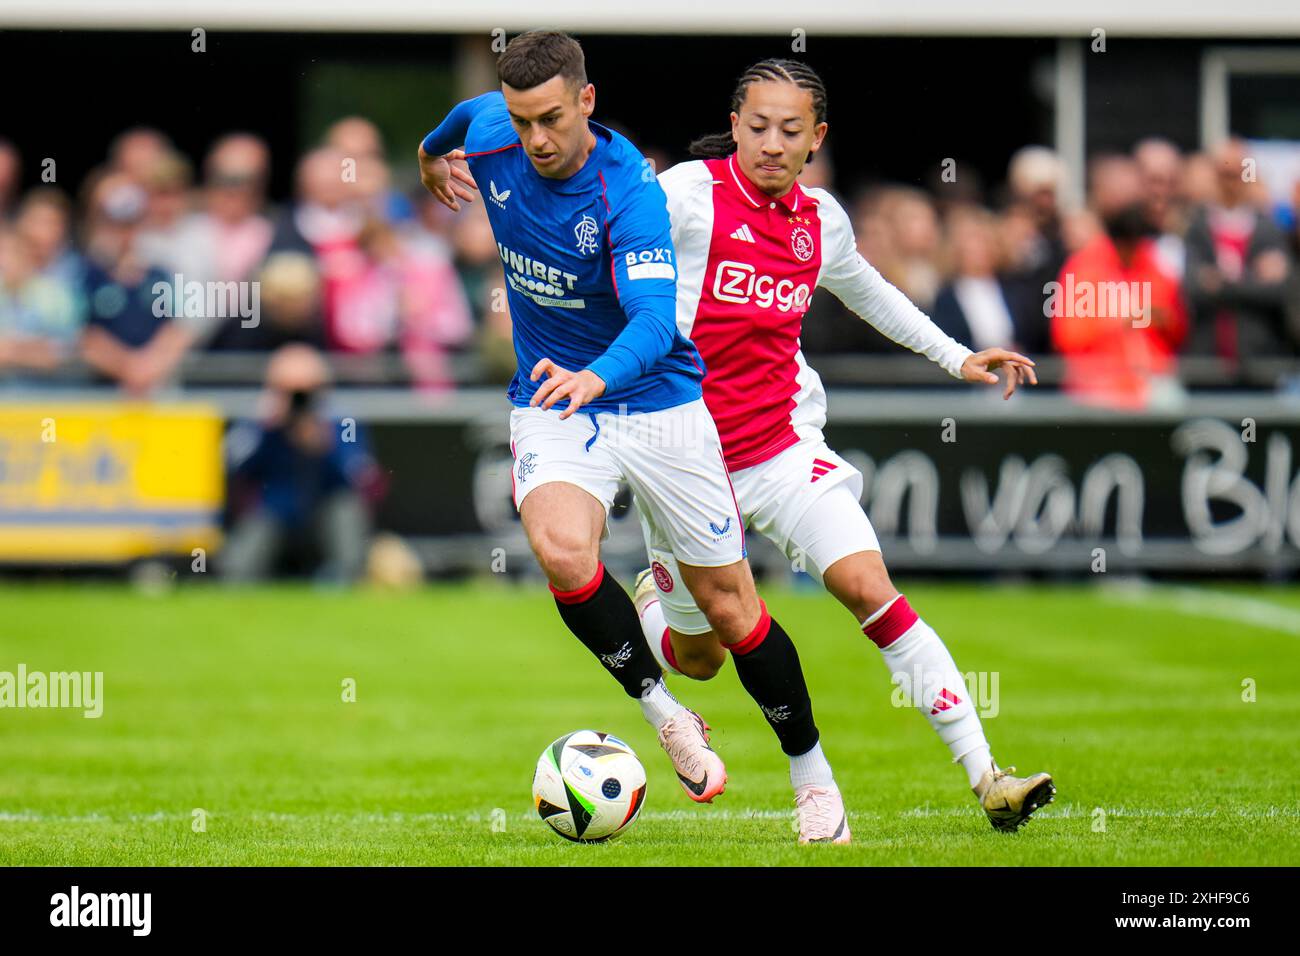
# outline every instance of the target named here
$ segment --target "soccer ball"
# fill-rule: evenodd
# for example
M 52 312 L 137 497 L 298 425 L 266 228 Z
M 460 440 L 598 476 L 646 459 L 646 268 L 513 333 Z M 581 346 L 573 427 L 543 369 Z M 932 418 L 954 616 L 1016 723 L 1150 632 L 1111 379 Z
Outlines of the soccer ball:
M 538 761 L 533 781 L 533 800 L 540 817 L 560 836 L 578 842 L 598 842 L 617 836 L 633 824 L 643 806 L 646 789 L 646 772 L 632 749 L 624 742 L 609 734 L 587 730 L 579 730 L 559 738 L 545 749 Z

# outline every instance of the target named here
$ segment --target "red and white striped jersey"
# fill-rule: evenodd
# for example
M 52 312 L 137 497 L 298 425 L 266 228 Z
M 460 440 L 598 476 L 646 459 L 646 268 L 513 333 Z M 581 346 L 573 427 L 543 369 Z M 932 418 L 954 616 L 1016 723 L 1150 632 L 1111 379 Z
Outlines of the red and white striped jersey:
M 804 437 L 820 433 L 826 419 L 826 397 L 819 376 L 805 361 L 800 348 L 801 323 L 814 291 L 822 286 L 890 339 L 923 354 L 955 376 L 971 350 L 946 335 L 858 253 L 849 217 L 827 191 L 795 186 L 779 200 L 759 191 L 731 157 L 681 163 L 658 176 L 667 197 L 678 267 L 677 320 L 681 333 L 692 339 L 705 361 L 704 397 L 718 427 L 728 468 L 735 471 L 769 460 Z

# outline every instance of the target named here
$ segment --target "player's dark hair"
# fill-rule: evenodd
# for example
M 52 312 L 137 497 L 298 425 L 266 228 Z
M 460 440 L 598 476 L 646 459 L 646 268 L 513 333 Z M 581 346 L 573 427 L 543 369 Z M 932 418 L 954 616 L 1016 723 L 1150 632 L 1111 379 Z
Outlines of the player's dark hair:
M 587 85 L 584 53 L 578 41 L 565 33 L 554 31 L 531 31 L 519 35 L 510 41 L 498 60 L 497 67 L 499 80 L 514 89 L 527 90 L 542 84 L 557 76 L 562 76 L 577 89 Z
M 752 83 L 766 81 L 789 82 L 811 94 L 815 123 L 820 124 L 826 120 L 827 108 L 827 98 L 824 84 L 816 72 L 808 65 L 795 60 L 775 58 L 761 61 L 749 67 L 739 78 L 731 99 L 731 111 L 739 113 L 746 97 L 748 88 Z M 694 140 L 688 147 L 689 155 L 706 158 L 722 158 L 736 151 L 736 144 L 730 131 L 722 133 L 707 135 Z M 807 162 L 813 160 L 810 152 Z

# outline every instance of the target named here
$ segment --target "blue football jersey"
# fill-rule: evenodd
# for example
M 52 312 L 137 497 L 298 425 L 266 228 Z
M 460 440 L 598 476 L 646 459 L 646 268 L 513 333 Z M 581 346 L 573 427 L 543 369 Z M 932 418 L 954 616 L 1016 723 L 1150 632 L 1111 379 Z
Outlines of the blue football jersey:
M 518 369 L 507 394 L 514 405 L 524 407 L 541 383 L 528 379 L 534 364 L 545 357 L 572 371 L 589 368 L 606 382 L 606 392 L 583 410 L 643 412 L 672 407 L 700 398 L 704 364 L 693 344 L 677 330 L 675 312 L 677 269 L 664 193 L 638 150 L 624 136 L 592 122 L 590 126 L 598 144 L 580 170 L 567 180 L 542 177 L 533 167 L 513 127 L 501 92 L 492 92 L 463 103 L 424 141 L 425 152 L 436 156 L 462 145 L 488 214 L 505 275 Z

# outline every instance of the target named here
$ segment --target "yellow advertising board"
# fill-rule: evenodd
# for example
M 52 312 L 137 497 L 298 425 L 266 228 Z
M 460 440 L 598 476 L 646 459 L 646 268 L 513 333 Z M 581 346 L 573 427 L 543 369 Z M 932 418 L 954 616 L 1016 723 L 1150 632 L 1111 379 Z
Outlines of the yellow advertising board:
M 224 495 L 222 456 L 222 417 L 217 409 L 198 405 L 30 403 L 0 404 L 0 561 L 27 563 L 115 562 L 154 555 L 188 554 L 195 548 L 214 549 L 219 543 L 219 521 Z

